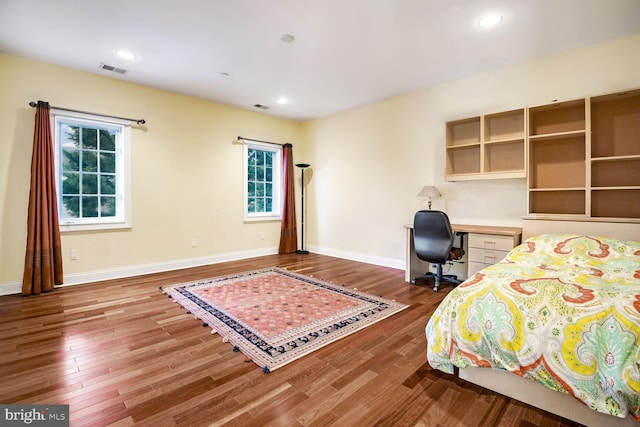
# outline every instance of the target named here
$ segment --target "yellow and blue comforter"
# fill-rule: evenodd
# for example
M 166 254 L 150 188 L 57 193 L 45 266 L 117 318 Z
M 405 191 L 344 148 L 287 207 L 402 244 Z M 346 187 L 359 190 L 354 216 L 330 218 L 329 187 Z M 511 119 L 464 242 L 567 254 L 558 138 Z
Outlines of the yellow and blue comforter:
M 477 273 L 448 294 L 426 326 L 428 360 L 431 366 L 448 373 L 453 373 L 453 367 L 489 367 L 512 372 L 523 377 L 537 380 L 550 389 L 570 394 L 594 410 L 621 417 L 631 414 L 640 423 L 640 242 L 636 242 L 577 235 L 542 235 L 530 239 L 512 250 L 504 260 Z

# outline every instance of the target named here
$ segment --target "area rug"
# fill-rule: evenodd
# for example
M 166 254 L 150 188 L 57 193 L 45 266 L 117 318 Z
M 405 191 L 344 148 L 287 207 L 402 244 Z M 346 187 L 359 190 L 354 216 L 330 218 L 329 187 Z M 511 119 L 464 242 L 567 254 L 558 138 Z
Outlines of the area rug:
M 331 343 L 388 317 L 408 307 L 398 303 L 314 278 L 275 267 L 267 269 L 161 287 L 166 294 L 209 327 L 233 345 L 235 351 L 240 351 L 268 373 Z

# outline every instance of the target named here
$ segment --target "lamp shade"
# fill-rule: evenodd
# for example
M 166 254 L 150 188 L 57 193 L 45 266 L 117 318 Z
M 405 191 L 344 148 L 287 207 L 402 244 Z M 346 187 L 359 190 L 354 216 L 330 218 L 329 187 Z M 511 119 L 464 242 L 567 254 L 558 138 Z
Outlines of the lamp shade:
M 435 186 L 424 186 L 418 194 L 417 196 L 420 197 L 425 197 L 434 198 L 441 197 L 441 195 Z

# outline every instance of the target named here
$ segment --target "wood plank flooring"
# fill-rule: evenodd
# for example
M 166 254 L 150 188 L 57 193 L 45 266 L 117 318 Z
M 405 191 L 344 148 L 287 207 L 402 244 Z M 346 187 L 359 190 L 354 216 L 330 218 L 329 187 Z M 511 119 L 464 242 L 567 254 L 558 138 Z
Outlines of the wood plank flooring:
M 70 425 L 75 426 L 277 426 L 574 426 L 578 425 L 429 368 L 427 361 L 424 329 L 431 314 L 451 288 L 444 285 L 437 294 L 429 287 L 405 284 L 403 271 L 314 254 L 268 256 L 202 267 L 84 285 L 63 287 L 39 296 L 23 297 L 18 295 L 0 296 L 0 403 L 70 404 Z M 408 309 L 268 374 L 244 357 L 164 295 L 158 286 L 277 266 L 411 305 Z

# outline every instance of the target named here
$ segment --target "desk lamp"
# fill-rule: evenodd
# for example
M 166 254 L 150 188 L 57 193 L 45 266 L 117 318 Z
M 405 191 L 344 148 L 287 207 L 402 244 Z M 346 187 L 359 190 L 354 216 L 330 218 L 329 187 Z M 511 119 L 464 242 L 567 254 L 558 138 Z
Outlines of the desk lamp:
M 420 192 L 418 193 L 418 197 L 428 197 L 428 209 L 431 210 L 432 204 L 432 198 L 436 198 L 441 197 L 441 195 L 435 186 L 424 186 Z

